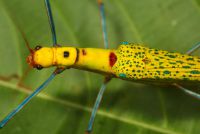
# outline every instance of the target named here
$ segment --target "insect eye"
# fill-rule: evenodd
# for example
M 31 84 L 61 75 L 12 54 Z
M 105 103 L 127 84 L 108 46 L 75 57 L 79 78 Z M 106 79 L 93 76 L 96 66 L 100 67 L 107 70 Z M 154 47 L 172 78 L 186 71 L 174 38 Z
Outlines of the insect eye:
M 39 46 L 39 45 L 35 47 L 35 50 L 38 50 L 42 48 L 42 46 Z
M 44 68 L 40 65 L 36 65 L 36 67 L 39 71 L 40 70 Z
M 64 57 L 69 57 L 69 52 L 68 51 L 64 51 Z

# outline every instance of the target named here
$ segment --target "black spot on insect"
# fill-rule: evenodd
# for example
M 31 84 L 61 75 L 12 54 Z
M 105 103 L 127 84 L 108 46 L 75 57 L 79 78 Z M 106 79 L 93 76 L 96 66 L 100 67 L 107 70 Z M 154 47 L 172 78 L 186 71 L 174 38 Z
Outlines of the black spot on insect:
M 35 47 L 35 50 L 38 50 L 42 48 L 42 46 L 38 45 Z
M 159 52 L 155 51 L 154 54 L 159 54 Z
M 186 75 L 183 75 L 183 77 L 186 77 Z
M 69 52 L 68 51 L 64 51 L 63 55 L 65 58 L 69 57 Z

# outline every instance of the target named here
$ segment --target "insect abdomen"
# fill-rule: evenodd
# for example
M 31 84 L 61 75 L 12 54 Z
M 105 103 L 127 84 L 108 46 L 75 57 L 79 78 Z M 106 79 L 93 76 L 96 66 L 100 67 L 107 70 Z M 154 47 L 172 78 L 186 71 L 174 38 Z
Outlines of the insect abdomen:
M 159 79 L 174 80 L 181 80 L 200 81 L 200 57 L 194 56 L 185 55 L 178 53 L 173 53 L 166 51 L 159 50 L 153 49 L 148 49 L 146 52 L 147 57 L 149 58 L 151 62 L 147 64 L 146 65 L 146 70 L 145 72 L 149 75 L 145 78 Z
M 129 45 L 122 45 L 118 48 L 117 53 L 117 59 L 118 59 L 116 63 L 112 68 L 115 73 L 116 77 L 123 78 L 121 79 L 136 80 L 161 80 L 165 81 L 170 80 L 179 80 L 200 81 L 200 57 L 185 55 L 178 53 L 171 53 L 167 51 L 165 51 L 154 49 L 147 48 L 145 47 L 132 44 L 127 44 Z

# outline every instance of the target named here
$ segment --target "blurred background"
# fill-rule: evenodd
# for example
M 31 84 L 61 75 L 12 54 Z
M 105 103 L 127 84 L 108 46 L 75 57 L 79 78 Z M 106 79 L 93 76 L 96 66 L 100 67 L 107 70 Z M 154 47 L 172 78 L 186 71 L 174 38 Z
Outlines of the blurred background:
M 142 84 L 113 79 L 108 86 L 94 124 L 94 134 L 131 134 L 135 133 L 142 134 L 158 134 L 162 133 L 177 134 L 197 134 L 200 130 L 200 101 L 185 94 L 181 91 L 173 87 L 163 87 L 154 85 Z M 143 43 L 145 46 L 160 49 L 177 52 L 184 53 L 200 41 L 200 0 L 170 0 L 166 1 L 156 0 L 104 0 L 106 13 L 107 28 L 110 48 L 114 49 L 118 47 L 121 42 L 126 41 L 134 43 Z M 26 57 L 29 53 L 18 27 L 24 32 L 32 48 L 38 45 L 47 46 L 51 46 L 52 42 L 49 24 L 43 0 L 0 0 L 0 77 L 0 119 L 2 119 L 25 98 L 28 94 L 42 83 L 52 72 L 53 68 L 40 70 L 31 70 L 22 81 L 27 88 L 17 87 L 18 79 L 5 80 L 4 78 L 13 75 L 21 77 L 27 68 Z M 101 75 L 79 70 L 70 69 L 59 75 L 55 79 L 40 95 L 36 97 L 5 126 L 0 132 L 2 134 L 83 134 L 87 127 L 90 115 L 90 111 L 93 105 L 103 78 Z M 63 46 L 90 47 L 103 47 L 103 43 L 98 6 L 96 0 L 60 0 L 58 1 L 50 0 L 51 4 L 59 43 Z M 194 55 L 199 55 L 199 51 Z

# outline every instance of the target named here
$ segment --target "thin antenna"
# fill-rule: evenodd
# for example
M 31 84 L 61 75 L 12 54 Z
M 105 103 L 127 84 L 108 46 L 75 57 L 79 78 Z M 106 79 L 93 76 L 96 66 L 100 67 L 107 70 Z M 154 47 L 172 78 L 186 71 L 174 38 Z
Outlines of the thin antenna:
M 13 15 L 9 13 L 9 17 L 11 18 L 12 22 L 14 22 L 14 24 L 17 29 L 17 31 L 18 29 L 21 34 L 25 42 L 27 47 L 31 54 L 32 52 L 33 54 L 33 48 L 32 50 L 27 39 L 23 31 L 20 27 L 18 23 L 16 22 Z
M 23 31 L 18 27 L 19 30 L 25 42 L 26 46 L 30 52 L 30 53 L 34 53 L 33 48 L 32 50 L 27 39 Z

